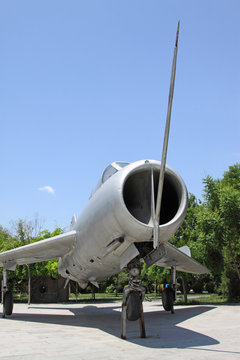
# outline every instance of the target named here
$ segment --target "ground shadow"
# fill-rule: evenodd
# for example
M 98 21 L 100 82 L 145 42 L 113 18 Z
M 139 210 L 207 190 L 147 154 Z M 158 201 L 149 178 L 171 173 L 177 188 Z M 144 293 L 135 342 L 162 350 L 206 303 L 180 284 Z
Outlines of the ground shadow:
M 146 347 L 157 348 L 190 348 L 201 346 L 206 346 L 219 344 L 219 342 L 215 339 L 195 331 L 187 329 L 182 326 L 177 325 L 188 319 L 202 314 L 215 308 L 212 306 L 195 306 L 193 307 L 179 308 L 174 315 L 165 311 L 161 310 L 145 313 L 145 321 L 147 337 L 146 339 L 139 338 L 139 326 L 138 321 L 132 322 L 127 321 L 127 341 Z M 32 306 L 28 307 L 35 312 L 14 313 L 9 319 L 16 321 L 26 321 L 38 323 L 44 323 L 68 326 L 74 326 L 84 328 L 97 328 L 103 331 L 119 338 L 121 330 L 121 313 L 119 303 L 114 306 L 88 305 L 77 308 L 75 304 L 74 305 L 65 304 L 62 308 L 49 305 L 43 306 Z M 52 310 L 63 311 L 63 314 L 48 314 Z M 42 310 L 46 310 L 46 313 L 42 313 Z M 41 313 L 37 312 L 41 309 Z M 66 315 L 66 310 L 69 311 Z

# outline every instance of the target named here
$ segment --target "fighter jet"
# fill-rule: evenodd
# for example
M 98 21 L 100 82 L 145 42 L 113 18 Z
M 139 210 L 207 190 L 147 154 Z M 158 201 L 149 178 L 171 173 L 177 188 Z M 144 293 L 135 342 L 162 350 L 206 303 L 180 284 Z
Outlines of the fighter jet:
M 199 274 L 209 272 L 206 268 L 192 258 L 188 246 L 178 249 L 169 243 L 170 239 L 180 226 L 186 215 L 188 200 L 187 190 L 183 180 L 175 170 L 166 164 L 167 147 L 169 134 L 170 122 L 176 67 L 179 28 L 178 24 L 172 67 L 167 116 L 161 161 L 146 159 L 131 163 L 116 161 L 111 163 L 104 171 L 86 206 L 78 218 L 74 215 L 71 222 L 70 231 L 60 235 L 0 253 L 0 265 L 3 269 L 2 289 L 4 310 L 3 315 L 11 315 L 13 306 L 11 292 L 8 288 L 7 279 L 8 270 L 14 271 L 17 265 L 29 264 L 58 258 L 58 270 L 60 275 L 69 280 L 76 281 L 83 290 L 90 283 L 98 287 L 99 282 L 119 272 L 127 267 L 135 280 L 139 273 L 136 269 L 145 261 L 147 267 L 153 264 L 172 269 L 172 289 L 176 282 L 176 270 Z M 171 310 L 173 297 L 166 292 L 165 310 Z M 137 308 L 138 301 L 133 296 L 132 301 Z

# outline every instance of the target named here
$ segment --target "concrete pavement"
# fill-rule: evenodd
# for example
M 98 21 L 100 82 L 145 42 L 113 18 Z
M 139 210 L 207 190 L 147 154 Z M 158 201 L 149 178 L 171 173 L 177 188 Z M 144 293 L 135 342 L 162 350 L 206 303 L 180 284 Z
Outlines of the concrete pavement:
M 240 305 L 200 306 L 177 306 L 175 315 L 165 312 L 158 302 L 144 302 L 145 321 L 147 338 L 143 339 L 139 338 L 139 322 L 127 322 L 127 340 L 120 340 L 121 324 L 121 303 L 67 304 L 41 304 L 29 306 L 25 304 L 15 304 L 13 315 L 4 319 L 0 318 L 0 359 L 27 359 L 90 360 L 107 360 L 134 359 L 138 360 L 167 359 L 202 359 L 240 359 Z

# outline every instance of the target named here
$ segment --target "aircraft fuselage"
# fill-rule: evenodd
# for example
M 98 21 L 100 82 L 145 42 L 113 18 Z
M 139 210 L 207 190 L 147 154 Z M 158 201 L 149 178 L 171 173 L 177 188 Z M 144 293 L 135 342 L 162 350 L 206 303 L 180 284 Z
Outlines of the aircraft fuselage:
M 124 164 L 123 168 L 116 163 L 112 163 L 113 171 L 106 169 L 111 174 L 104 172 L 97 189 L 91 196 L 86 206 L 71 228 L 77 232 L 76 245 L 70 252 L 59 259 L 59 271 L 62 276 L 79 282 L 80 286 L 86 287 L 89 281 L 96 285 L 100 281 L 119 272 L 134 258 L 138 255 L 142 257 L 145 253 L 140 250 L 139 243 L 149 243 L 148 251 L 152 250 L 153 230 L 151 207 L 151 169 L 153 169 L 154 179 L 154 196 L 156 197 L 161 162 L 150 160 L 143 160 L 128 164 Z M 185 216 L 187 208 L 187 189 L 181 177 L 170 167 L 166 165 L 162 207 L 161 210 L 159 239 L 161 243 L 168 241 L 181 224 Z

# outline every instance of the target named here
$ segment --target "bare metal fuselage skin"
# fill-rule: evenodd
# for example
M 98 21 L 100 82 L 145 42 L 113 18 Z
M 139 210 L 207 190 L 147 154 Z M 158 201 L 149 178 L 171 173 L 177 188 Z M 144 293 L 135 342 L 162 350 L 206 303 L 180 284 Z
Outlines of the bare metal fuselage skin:
M 151 209 L 151 168 L 154 174 L 154 196 L 156 197 L 161 162 L 151 160 L 143 160 L 126 165 L 102 183 L 92 196 L 84 209 L 72 227 L 77 233 L 75 246 L 70 252 L 59 259 L 59 271 L 62 276 L 79 282 L 82 288 L 86 287 L 89 281 L 94 284 L 118 272 L 136 256 L 143 257 L 139 244 L 146 243 L 150 251 L 153 238 L 153 229 Z M 182 179 L 175 170 L 166 166 L 159 230 L 159 243 L 167 242 L 179 227 L 184 219 L 187 208 L 187 189 Z

